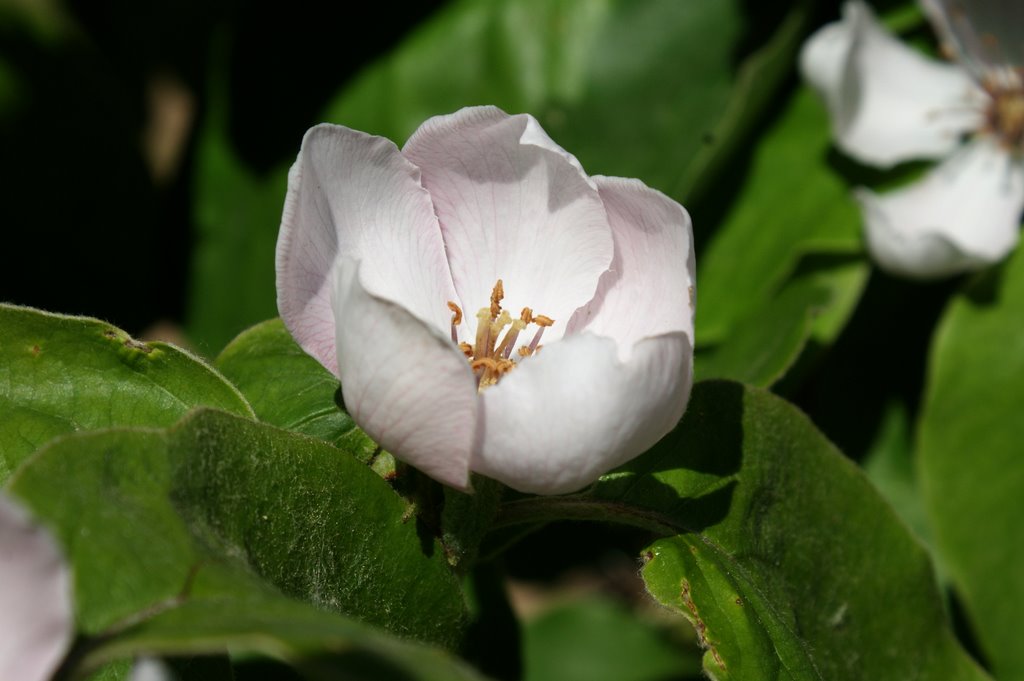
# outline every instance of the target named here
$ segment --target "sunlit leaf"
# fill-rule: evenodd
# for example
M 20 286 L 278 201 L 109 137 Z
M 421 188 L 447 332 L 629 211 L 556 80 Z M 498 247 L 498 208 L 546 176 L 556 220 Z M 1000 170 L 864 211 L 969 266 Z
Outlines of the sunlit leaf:
M 205 405 L 249 416 L 254 413 L 239 392 L 210 366 L 180 348 L 161 342 L 145 343 L 135 340 L 121 330 L 98 320 L 54 314 L 0 303 L 0 484 L 27 455 L 54 436 L 72 431 L 120 426 L 144 426 L 161 427 L 171 425 L 194 406 Z
M 262 614 L 260 603 L 318 621 L 315 613 L 275 595 L 277 590 L 325 610 L 343 613 L 410 638 L 452 646 L 460 634 L 465 609 L 458 583 L 448 569 L 441 547 L 384 481 L 350 455 L 323 442 L 220 412 L 198 411 L 167 431 L 118 429 L 63 438 L 39 451 L 11 480 L 11 490 L 56 530 L 74 568 L 78 625 L 86 634 L 100 635 L 169 608 L 182 637 L 199 637 L 208 612 L 191 622 L 177 607 L 211 610 L 219 598 L 237 599 L 229 608 L 244 622 L 259 615 L 266 626 L 284 637 L 288 626 Z M 216 628 L 230 629 L 232 614 L 216 620 Z M 199 638 L 188 650 L 201 648 Z

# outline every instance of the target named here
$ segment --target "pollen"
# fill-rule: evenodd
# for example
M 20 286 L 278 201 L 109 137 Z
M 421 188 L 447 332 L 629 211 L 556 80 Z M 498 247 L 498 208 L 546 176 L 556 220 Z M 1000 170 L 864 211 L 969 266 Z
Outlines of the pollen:
M 518 361 L 534 354 L 540 349 L 539 343 L 545 328 L 552 326 L 555 321 L 542 314 L 535 315 L 530 307 L 523 308 L 518 318 L 513 318 L 511 313 L 500 305 L 504 297 L 503 281 L 499 278 L 492 289 L 489 307 L 482 308 L 476 313 L 477 323 L 475 336 L 472 344 L 458 339 L 458 327 L 463 319 L 462 309 L 455 303 L 448 300 L 447 305 L 452 314 L 451 327 L 453 341 L 465 355 L 477 380 L 478 392 L 498 383 L 503 376 L 516 368 Z M 531 342 L 520 346 L 514 358 L 513 352 L 520 335 L 531 324 L 537 327 Z

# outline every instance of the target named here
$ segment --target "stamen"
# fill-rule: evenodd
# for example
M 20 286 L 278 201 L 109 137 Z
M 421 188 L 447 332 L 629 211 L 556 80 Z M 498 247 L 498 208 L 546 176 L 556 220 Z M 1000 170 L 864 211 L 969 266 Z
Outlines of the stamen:
M 477 314 L 478 322 L 474 350 L 475 356 L 479 358 L 488 357 L 490 354 L 491 342 L 489 337 L 491 328 L 491 317 L 488 308 L 481 308 Z
M 540 347 L 539 343 L 543 334 L 544 329 L 553 325 L 554 321 L 548 317 L 543 315 L 539 315 L 533 320 L 539 327 L 534 337 L 529 346 L 529 354 L 535 354 Z
M 457 325 L 461 322 L 463 314 L 461 309 L 457 304 L 452 301 L 448 301 L 447 304 L 448 308 L 454 313 L 451 322 L 451 337 L 453 342 L 458 343 Z
M 510 330 L 506 334 L 498 346 L 495 351 L 495 355 L 507 360 L 510 356 L 512 350 L 520 332 L 527 326 L 527 323 L 521 319 L 512 321 Z
M 501 279 L 498 279 L 492 291 L 490 302 L 490 319 L 492 320 L 496 319 L 501 311 L 500 302 L 504 297 L 503 283 Z
M 1016 157 L 1024 156 L 1024 84 L 1010 82 L 1005 79 L 1001 83 L 997 72 L 987 74 L 983 86 L 991 98 L 985 114 L 984 132 L 994 136 L 1002 147 Z
M 517 366 L 516 360 L 511 359 L 512 352 L 521 332 L 530 324 L 536 324 L 539 328 L 530 344 L 521 346 L 518 351 L 519 357 L 526 357 L 536 353 L 541 347 L 539 343 L 545 328 L 554 324 L 554 320 L 544 315 L 535 315 L 529 306 L 522 309 L 519 319 L 513 319 L 510 313 L 500 306 L 504 297 L 503 282 L 499 278 L 492 289 L 489 306 L 480 309 L 477 313 L 476 337 L 473 345 L 457 341 L 457 325 L 462 321 L 463 313 L 457 304 L 449 300 L 447 304 L 452 313 L 452 338 L 466 357 L 476 378 L 479 391 L 497 383 L 506 374 Z
M 493 344 L 497 343 L 497 342 L 502 330 L 513 322 L 511 317 L 507 310 L 503 310 L 496 320 L 491 324 L 490 337 L 492 344 L 492 351 L 493 349 Z

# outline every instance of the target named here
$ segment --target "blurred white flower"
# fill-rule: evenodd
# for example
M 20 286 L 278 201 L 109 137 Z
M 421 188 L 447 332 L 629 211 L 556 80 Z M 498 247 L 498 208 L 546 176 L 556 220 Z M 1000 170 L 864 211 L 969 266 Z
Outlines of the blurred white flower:
M 576 159 L 552 141 L 531 115 L 510 116 L 493 107 L 475 107 L 425 121 L 401 150 L 388 140 L 339 126 L 321 125 L 308 131 L 291 174 L 277 250 L 278 308 L 298 344 L 341 378 L 345 403 L 356 423 L 387 450 L 446 484 L 466 489 L 471 469 L 522 491 L 551 494 L 578 490 L 609 469 L 645 451 L 677 424 L 686 405 L 692 381 L 694 255 L 690 219 L 681 205 L 636 180 L 587 176 Z
M 23 681 L 45 681 L 55 672 L 71 643 L 73 632 L 73 616 L 70 571 L 55 541 L 47 530 L 34 523 L 26 511 L 0 492 L 0 679 Z
M 1024 194 L 1024 2 L 925 0 L 924 7 L 955 63 L 936 62 L 899 42 L 878 23 L 868 6 L 858 0 L 845 3 L 842 20 L 819 29 L 805 44 L 799 60 L 804 77 L 823 97 L 830 114 L 837 147 L 864 164 L 886 167 L 911 159 L 944 159 L 921 179 L 908 186 L 880 196 L 864 188 L 856 192 L 864 214 L 867 246 L 875 261 L 887 271 L 914 278 L 939 277 L 982 267 L 1005 257 L 1018 242 Z

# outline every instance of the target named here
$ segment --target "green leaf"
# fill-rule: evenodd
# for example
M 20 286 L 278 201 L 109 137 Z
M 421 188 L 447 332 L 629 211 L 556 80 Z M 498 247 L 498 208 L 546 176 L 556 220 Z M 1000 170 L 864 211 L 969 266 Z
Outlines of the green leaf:
M 525 681 L 663 681 L 667 679 L 700 678 L 700 660 L 698 652 L 691 642 L 686 646 L 682 636 L 655 622 L 649 613 L 634 612 L 606 597 L 591 597 L 585 600 L 557 606 L 527 622 L 524 632 Z
M 348 454 L 322 442 L 220 412 L 197 411 L 168 431 L 113 430 L 62 438 L 39 452 L 12 479 L 10 489 L 56 529 L 74 567 L 77 615 L 81 631 L 94 636 L 175 604 L 186 594 L 247 598 L 249 587 L 239 571 L 259 576 L 287 595 L 308 601 L 320 608 L 345 613 L 405 637 L 452 646 L 460 636 L 466 609 L 457 580 L 449 571 L 439 542 L 420 528 L 403 500 L 379 477 Z M 236 595 L 235 581 L 246 588 Z
M 819 258 L 807 257 L 798 272 L 784 284 L 775 296 L 738 320 L 726 341 L 709 346 L 698 346 L 695 361 L 696 379 L 729 379 L 761 387 L 772 386 L 781 379 L 802 355 L 810 341 L 826 347 L 837 337 L 852 313 L 864 288 L 869 272 L 869 266 L 859 258 Z M 812 265 L 817 259 L 824 262 L 819 266 Z
M 343 447 L 363 461 L 369 461 L 377 448 L 376 444 L 357 427 L 354 422 L 338 403 L 340 399 L 340 385 L 338 379 L 298 346 L 280 319 L 272 319 L 249 328 L 233 340 L 216 359 L 215 365 L 246 397 L 261 421 L 318 438 Z
M 205 405 L 247 416 L 254 414 L 239 392 L 217 372 L 190 353 L 166 343 L 136 341 L 121 330 L 95 319 L 54 314 L 0 303 L 0 415 L 0 484 L 8 478 L 16 466 L 35 449 L 55 436 L 73 431 L 121 426 L 143 426 L 164 427 L 172 424 L 194 406 Z
M 705 669 L 715 679 L 920 680 L 987 679 L 957 643 L 949 628 L 928 556 L 857 467 L 833 447 L 796 408 L 768 392 L 722 381 L 697 384 L 681 425 L 646 454 L 602 478 L 589 493 L 549 500 L 516 502 L 503 509 L 504 522 L 573 517 L 633 523 L 668 535 L 647 548 L 643 573 L 649 592 L 660 602 L 689 618 L 706 646 Z
M 704 665 L 714 678 L 871 679 L 985 679 L 957 644 L 947 624 L 928 557 L 855 465 L 842 456 L 797 409 L 767 393 L 726 383 L 710 383 L 696 391 L 681 429 L 617 476 L 612 476 L 597 493 L 602 496 L 659 512 L 688 531 L 655 543 L 648 551 L 643 575 L 654 598 L 688 616 L 708 647 Z
M 1024 679 L 1024 649 L 1020 644 L 1019 623 L 1024 604 L 1024 529 L 1020 521 L 1021 501 L 1024 497 L 1024 467 L 1021 460 L 1024 425 L 1020 412 L 1024 399 L 1024 256 L 1019 248 L 1009 261 L 981 276 L 951 302 L 936 332 L 930 358 L 927 393 L 919 424 L 918 459 L 922 488 L 938 554 L 963 599 L 968 617 L 997 678 L 1008 681 Z
M 807 88 L 801 88 L 759 145 L 748 177 L 740 190 L 722 224 L 699 260 L 697 313 L 698 343 L 711 346 L 741 333 L 740 326 L 770 303 L 808 254 L 856 255 L 861 252 L 859 211 L 849 195 L 848 185 L 828 165 L 830 144 L 829 127 L 824 107 Z M 839 309 L 826 315 L 818 330 L 825 337 L 835 335 L 854 306 L 867 274 L 867 266 L 851 269 L 849 259 L 839 258 L 835 268 L 819 268 L 819 276 L 833 281 L 832 305 Z

